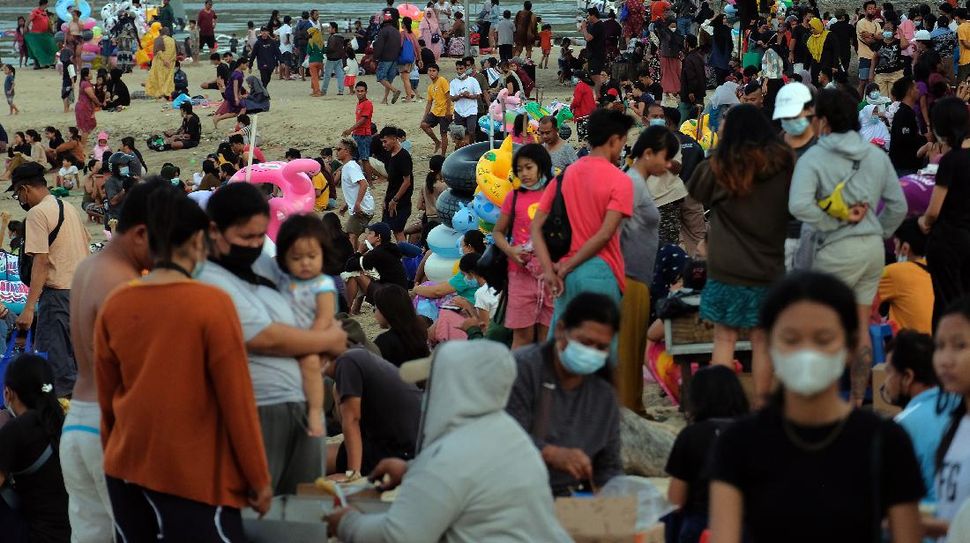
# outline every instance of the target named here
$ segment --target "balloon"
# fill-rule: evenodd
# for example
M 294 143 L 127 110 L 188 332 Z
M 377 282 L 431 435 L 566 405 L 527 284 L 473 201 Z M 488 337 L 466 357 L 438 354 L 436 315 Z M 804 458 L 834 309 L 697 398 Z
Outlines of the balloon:
M 463 233 L 475 229 L 477 225 L 478 218 L 472 208 L 468 205 L 464 205 L 452 216 L 452 226 L 454 230 Z
M 94 38 L 93 37 L 93 32 L 90 30 L 84 30 L 81 35 L 83 41 L 89 41 Z
M 402 18 L 407 17 L 414 21 L 418 16 L 418 15 L 423 13 L 421 9 L 417 6 L 413 4 L 406 3 L 402 3 L 397 6 L 398 12 Z
M 297 159 L 289 162 L 267 162 L 246 167 L 240 170 L 231 178 L 229 182 L 247 182 L 247 172 L 251 172 L 249 182 L 253 184 L 270 183 L 281 189 L 283 195 L 269 199 L 270 218 L 267 234 L 274 243 L 281 224 L 291 215 L 313 211 L 315 195 L 311 178 L 320 171 L 320 164 L 311 159 Z
M 63 22 L 60 28 L 62 30 L 60 31 L 67 32 L 69 27 L 68 23 L 64 22 L 64 24 Z
M 680 127 L 679 131 L 682 133 L 692 137 L 698 141 L 705 152 L 712 150 L 717 144 L 717 134 L 711 131 L 709 124 L 709 115 L 705 114 L 701 119 L 701 126 L 699 131 L 696 119 L 691 119 L 684 122 Z
M 475 196 L 472 201 L 472 208 L 478 218 L 482 221 L 493 224 L 496 223 L 500 214 L 500 206 L 495 204 L 488 200 L 488 199 L 484 194 L 480 192 L 475 194 Z
M 55 6 L 55 11 L 58 17 L 64 21 L 71 21 L 73 17 L 70 12 L 75 10 L 75 9 L 80 11 L 80 18 L 82 21 L 90 17 L 91 11 L 91 7 L 86 0 L 58 0 Z
M 93 42 L 86 42 L 81 45 L 82 51 L 88 51 L 86 52 L 96 53 L 100 52 L 100 48 L 98 44 Z
M 97 56 L 96 54 L 91 52 L 85 51 L 86 52 L 82 52 L 80 58 L 82 62 L 90 62 Z
M 82 27 L 86 30 L 92 30 L 96 25 L 97 27 L 97 21 L 93 19 L 88 19 L 83 21 L 82 22 Z
M 428 233 L 427 243 L 433 254 L 445 258 L 455 259 L 460 258 L 461 254 L 456 245 L 462 234 L 453 229 L 443 225 L 438 225 Z
M 99 26 L 95 26 L 91 29 L 95 36 L 99 36 L 103 33 L 103 29 Z
M 514 148 L 511 138 L 507 136 L 499 149 L 485 153 L 479 161 L 476 170 L 478 186 L 477 192 L 482 192 L 494 205 L 501 206 L 508 191 L 513 188 L 510 178 L 511 165 Z

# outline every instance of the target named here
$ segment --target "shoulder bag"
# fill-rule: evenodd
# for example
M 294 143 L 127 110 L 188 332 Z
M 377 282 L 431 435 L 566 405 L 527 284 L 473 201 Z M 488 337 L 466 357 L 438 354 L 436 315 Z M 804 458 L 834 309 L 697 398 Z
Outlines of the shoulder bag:
M 551 260 L 556 263 L 569 252 L 572 234 L 564 198 L 562 192 L 562 187 L 564 180 L 564 171 L 556 177 L 556 193 L 549 213 L 542 227 L 543 238 L 546 243 Z

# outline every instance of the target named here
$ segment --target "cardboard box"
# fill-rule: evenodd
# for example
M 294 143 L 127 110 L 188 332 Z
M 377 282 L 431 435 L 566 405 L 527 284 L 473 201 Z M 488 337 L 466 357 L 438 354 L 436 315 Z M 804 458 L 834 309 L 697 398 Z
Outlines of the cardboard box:
M 637 509 L 636 498 L 631 496 L 617 497 L 562 498 L 555 500 L 555 509 L 557 517 L 563 527 L 577 543 L 615 543 L 636 541 L 635 529 Z
M 886 363 L 880 363 L 873 367 L 872 372 L 872 390 L 873 406 L 874 410 L 882 414 L 890 416 L 894 416 L 900 412 L 900 408 L 887 403 L 883 399 L 880 390 L 886 379 Z

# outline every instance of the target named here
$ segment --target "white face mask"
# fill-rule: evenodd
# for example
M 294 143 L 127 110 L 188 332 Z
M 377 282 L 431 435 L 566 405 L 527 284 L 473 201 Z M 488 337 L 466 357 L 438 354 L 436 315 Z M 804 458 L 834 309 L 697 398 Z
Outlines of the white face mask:
M 772 348 L 771 352 L 775 373 L 779 380 L 785 387 L 793 392 L 806 396 L 814 396 L 825 390 L 843 375 L 847 355 L 847 351 L 843 349 L 833 354 L 826 354 L 815 350 L 805 349 L 784 354 Z

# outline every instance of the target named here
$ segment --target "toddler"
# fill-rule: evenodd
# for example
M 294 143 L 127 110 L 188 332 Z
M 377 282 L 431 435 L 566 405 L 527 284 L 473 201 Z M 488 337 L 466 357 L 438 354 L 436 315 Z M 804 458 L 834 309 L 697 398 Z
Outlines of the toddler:
M 277 236 L 277 263 L 283 273 L 278 282 L 281 293 L 288 298 L 299 326 L 320 331 L 326 330 L 335 325 L 336 297 L 337 290 L 334 281 L 323 273 L 324 257 L 324 246 L 328 241 L 328 235 L 321 219 L 312 214 L 290 216 L 282 225 Z M 321 436 L 325 435 L 323 411 L 324 394 L 321 359 L 320 355 L 310 355 L 299 358 L 304 390 L 308 407 L 308 435 Z
M 56 186 L 71 190 L 80 184 L 78 182 L 79 170 L 72 156 L 65 156 L 62 161 L 62 168 L 60 168 L 56 177 Z
M 109 134 L 105 131 L 100 131 L 97 136 L 97 142 L 92 151 L 91 158 L 99 159 L 106 153 L 112 154 L 112 150 L 109 144 Z
M 7 102 L 9 106 L 9 114 L 14 115 L 19 113 L 19 110 L 14 103 L 15 89 L 15 69 L 11 64 L 6 64 L 3 68 L 6 76 L 4 82 L 4 91 Z
M 550 24 L 543 24 L 539 35 L 540 45 L 542 52 L 542 57 L 539 63 L 540 68 L 548 69 L 548 65 L 551 51 L 553 38 L 552 27 Z

